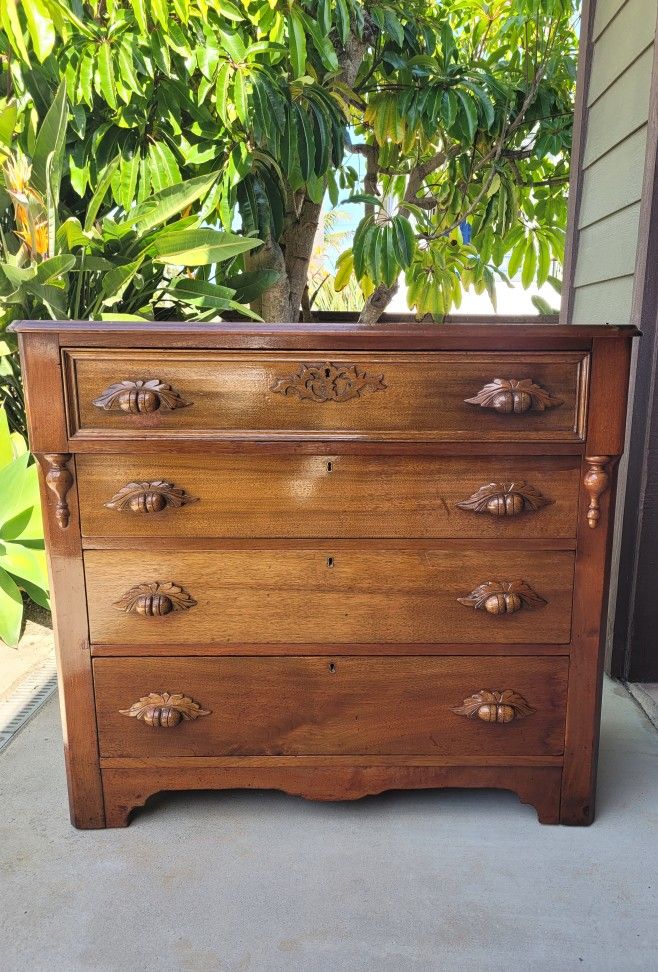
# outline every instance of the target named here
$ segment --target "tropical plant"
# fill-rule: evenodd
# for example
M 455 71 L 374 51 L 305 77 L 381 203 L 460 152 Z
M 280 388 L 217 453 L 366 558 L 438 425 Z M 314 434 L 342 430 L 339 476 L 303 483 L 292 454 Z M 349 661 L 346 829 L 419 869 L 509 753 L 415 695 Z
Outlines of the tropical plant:
M 259 241 L 201 225 L 201 215 L 182 214 L 209 193 L 217 179 L 214 173 L 174 184 L 146 196 L 142 202 L 123 211 L 114 206 L 110 212 L 100 215 L 119 157 L 106 166 L 86 207 L 83 222 L 77 215 L 61 219 L 60 195 L 62 150 L 66 134 L 68 109 L 63 81 L 36 137 L 31 164 L 20 151 L 10 154 L 3 167 L 4 185 L 13 207 L 14 232 L 0 241 L 0 300 L 5 321 L 18 317 L 64 319 L 100 319 L 110 316 L 147 318 L 164 317 L 207 319 L 227 310 L 249 313 L 235 298 L 236 289 L 216 283 L 217 265 L 257 246 Z
M 47 575 L 40 504 L 37 466 L 28 454 L 25 441 L 17 432 L 11 434 L 4 409 L 0 408 L 0 639 L 10 646 L 17 645 L 21 633 L 24 605 L 23 592 L 42 607 L 49 608 Z
M 263 240 L 245 259 L 250 271 L 265 272 L 269 287 L 251 305 L 268 320 L 295 320 L 304 305 L 313 243 L 325 195 L 335 205 L 346 193 L 365 209 L 352 248 L 342 256 L 337 283 L 357 278 L 362 296 L 362 321 L 375 321 L 388 305 L 404 272 L 409 302 L 419 314 L 441 315 L 458 303 L 466 286 L 494 294 L 495 280 L 519 269 L 525 287 L 545 282 L 562 253 L 575 69 L 574 0 L 241 0 L 4 0 L 0 15 L 7 99 L 0 104 L 0 136 L 11 128 L 27 155 L 36 146 L 34 117 L 43 117 L 61 78 L 65 78 L 72 123 L 60 153 L 66 208 L 81 221 L 110 163 L 109 196 L 125 214 L 153 193 L 218 171 L 219 177 L 206 198 L 191 205 L 209 224 Z M 45 195 L 43 176 L 34 187 Z

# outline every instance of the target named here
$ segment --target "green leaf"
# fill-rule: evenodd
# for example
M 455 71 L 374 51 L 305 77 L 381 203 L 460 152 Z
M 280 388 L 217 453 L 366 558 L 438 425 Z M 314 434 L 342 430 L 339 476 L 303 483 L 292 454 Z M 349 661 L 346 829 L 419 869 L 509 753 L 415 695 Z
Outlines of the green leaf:
M 412 227 L 408 220 L 404 217 L 397 215 L 392 219 L 392 224 L 394 232 L 393 243 L 395 250 L 397 261 L 402 269 L 406 269 L 410 266 L 415 250 L 415 239 Z
M 142 35 L 146 36 L 148 33 L 148 24 L 145 4 L 145 0 L 130 0 L 137 24 Z
M 456 95 L 461 103 L 467 131 L 469 139 L 472 141 L 476 132 L 478 123 L 477 110 L 474 100 L 462 90 L 456 89 Z
M 42 549 L 27 547 L 20 543 L 12 542 L 7 542 L 3 540 L 0 544 L 0 569 L 4 569 L 18 582 L 25 580 L 43 590 L 48 590 L 48 578 L 45 551 Z
M 221 45 L 234 63 L 240 63 L 245 56 L 246 48 L 238 32 L 224 30 L 220 28 L 218 32 L 221 39 Z
M 5 408 L 0 405 L 0 470 L 13 460 L 14 456 L 14 451 L 12 445 L 11 435 Z
M 0 505 L 0 537 L 4 525 L 18 515 L 31 508 L 39 503 L 39 496 L 37 470 L 35 465 L 28 467 L 29 454 L 25 453 L 0 469 L 0 495 L 2 499 Z
M 20 22 L 16 0 L 3 0 L 0 4 L 0 20 L 10 44 L 18 58 L 29 65 L 30 61 L 28 50 L 24 40 L 22 27 Z
M 149 169 L 152 183 L 155 190 L 160 191 L 167 187 L 181 182 L 181 174 L 173 153 L 167 145 L 159 140 L 149 145 Z
M 106 102 L 111 109 L 115 110 L 117 107 L 117 101 L 116 86 L 114 74 L 114 70 L 110 45 L 108 41 L 104 41 L 99 45 L 98 52 L 98 74 L 100 90 Z
M 262 241 L 251 238 L 247 238 L 213 229 L 198 229 L 166 234 L 162 239 L 156 239 L 153 245 L 155 262 L 168 263 L 180 266 L 201 266 L 224 261 L 259 246 Z
M 171 288 L 177 297 L 196 306 L 221 310 L 230 309 L 231 301 L 234 296 L 234 291 L 230 288 L 217 285 L 207 281 L 192 279 L 184 276 L 175 280 Z
M 43 63 L 53 49 L 56 39 L 56 35 L 53 20 L 42 0 L 23 0 L 22 6 L 33 47 L 39 62 Z
M 23 601 L 19 588 L 7 572 L 0 567 L 0 639 L 11 647 L 15 647 L 19 642 L 23 612 Z
M 114 173 L 120 161 L 120 157 L 118 156 L 108 164 L 98 180 L 96 189 L 88 205 L 84 226 L 84 230 L 87 234 L 92 230 L 95 220 L 106 195 L 110 188 Z
M 289 47 L 291 61 L 291 65 L 294 79 L 305 75 L 307 54 L 304 22 L 298 11 L 293 7 L 288 17 Z
M 177 215 L 193 203 L 207 194 L 215 183 L 217 178 L 217 172 L 209 175 L 203 175 L 164 189 L 145 199 L 141 204 L 131 210 L 119 225 L 123 227 L 133 227 L 140 236 L 144 236 L 149 231 Z
M 10 148 L 12 148 L 14 132 L 17 118 L 17 108 L 15 104 L 7 104 L 0 112 L 0 143 Z
M 244 272 L 225 278 L 225 285 L 233 290 L 236 301 L 249 303 L 255 300 L 263 293 L 278 282 L 281 276 L 280 272 L 273 270 L 261 270 Z
M 521 278 L 524 289 L 528 289 L 531 284 L 534 280 L 537 263 L 537 254 L 533 237 L 528 237 L 526 244 L 525 256 L 523 261 L 522 276 Z
M 246 85 L 242 70 L 239 67 L 234 76 L 233 93 L 233 98 L 237 115 L 241 122 L 246 126 L 248 119 L 248 109 Z
M 234 21 L 243 21 L 245 18 L 243 13 L 229 0 L 215 0 L 215 3 L 221 14 L 229 20 Z
M 44 118 L 38 132 L 32 157 L 32 184 L 44 198 L 47 193 L 48 184 L 47 175 L 47 159 L 51 154 L 61 163 L 64 146 L 68 113 L 68 107 L 65 81 L 61 81 L 50 108 Z
M 537 238 L 538 257 L 537 264 L 537 283 L 538 287 L 542 287 L 547 282 L 550 270 L 551 260 L 551 255 L 548 241 L 538 233 Z
M 508 266 L 508 274 L 511 279 L 516 276 L 521 266 L 524 256 L 526 248 L 526 238 L 524 235 L 513 247 Z

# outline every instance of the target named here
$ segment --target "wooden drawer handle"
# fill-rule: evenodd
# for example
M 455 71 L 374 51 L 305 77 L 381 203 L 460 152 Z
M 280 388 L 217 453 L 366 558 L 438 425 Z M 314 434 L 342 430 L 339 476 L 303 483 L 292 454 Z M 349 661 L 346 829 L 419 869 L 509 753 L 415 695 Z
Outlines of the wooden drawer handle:
M 133 414 L 147 414 L 162 409 L 172 410 L 178 408 L 185 407 L 191 403 L 185 402 L 178 393 L 169 384 L 162 382 L 156 378 L 144 380 L 123 380 L 109 386 L 92 404 L 106 411 L 120 411 Z
M 509 690 L 501 692 L 497 691 L 481 690 L 463 701 L 463 705 L 451 709 L 454 713 L 465 716 L 470 719 L 479 719 L 486 722 L 503 723 L 508 723 L 514 720 L 523 718 L 536 711 L 520 694 Z
M 534 383 L 531 378 L 521 379 L 507 379 L 495 378 L 492 382 L 485 385 L 474 398 L 465 399 L 465 402 L 505 414 L 519 414 L 531 411 L 543 411 L 547 408 L 555 407 L 562 404 L 561 400 L 553 396 L 540 386 Z
M 173 728 L 182 721 L 193 721 L 199 717 L 211 714 L 211 710 L 204 710 L 199 704 L 181 693 L 175 693 L 171 694 L 165 693 L 151 693 L 133 704 L 129 709 L 119 710 L 120 714 L 143 721 L 148 725 L 155 728 Z
M 270 386 L 271 391 L 288 397 L 296 396 L 300 399 L 318 402 L 344 402 L 365 394 L 386 390 L 383 375 L 370 375 L 355 365 L 326 362 L 322 363 L 302 363 L 296 373 L 275 380 Z
M 507 484 L 495 482 L 482 486 L 466 500 L 455 504 L 460 508 L 480 514 L 489 514 L 496 517 L 505 516 L 515 516 L 525 512 L 534 512 L 553 501 L 544 497 L 540 491 L 533 486 L 523 481 L 519 481 Z
M 172 582 L 153 582 L 138 585 L 133 587 L 114 603 L 114 607 L 127 613 L 140 615 L 146 617 L 156 617 L 166 615 L 172 612 L 188 610 L 198 604 L 183 587 Z
M 198 498 L 191 496 L 184 490 L 167 481 L 129 482 L 115 493 L 110 500 L 106 502 L 103 506 L 122 512 L 129 512 L 141 514 L 149 514 L 161 512 L 169 508 L 177 508 L 190 503 L 197 502 Z
M 478 610 L 483 610 L 493 615 L 502 615 L 514 613 L 523 608 L 534 609 L 547 603 L 545 599 L 540 596 L 523 580 L 504 582 L 495 581 L 482 584 L 477 587 L 467 596 L 458 598 L 460 603 Z

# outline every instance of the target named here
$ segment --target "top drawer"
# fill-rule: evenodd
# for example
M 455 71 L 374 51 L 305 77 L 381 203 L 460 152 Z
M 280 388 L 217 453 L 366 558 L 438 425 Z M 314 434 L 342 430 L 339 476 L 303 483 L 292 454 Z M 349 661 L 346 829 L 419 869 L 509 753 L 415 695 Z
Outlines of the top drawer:
M 584 437 L 588 358 L 579 352 L 535 353 L 459 353 L 281 352 L 117 351 L 72 349 L 64 352 L 70 435 L 139 438 L 147 431 L 150 436 L 183 437 L 198 434 L 220 438 L 268 438 L 274 437 L 394 440 L 579 440 Z

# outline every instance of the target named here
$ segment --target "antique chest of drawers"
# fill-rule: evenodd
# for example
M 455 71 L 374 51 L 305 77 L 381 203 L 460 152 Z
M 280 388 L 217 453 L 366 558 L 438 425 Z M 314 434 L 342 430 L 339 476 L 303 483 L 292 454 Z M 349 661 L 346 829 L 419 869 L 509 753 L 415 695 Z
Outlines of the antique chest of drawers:
M 350 799 L 395 788 L 492 787 L 512 790 L 547 823 L 588 824 L 593 819 L 602 653 L 616 465 L 623 447 L 632 328 L 496 325 L 300 326 L 26 322 L 18 323 L 33 453 L 39 458 L 54 603 L 72 821 L 79 827 L 120 826 L 152 794 L 162 790 L 263 787 L 324 800 Z

